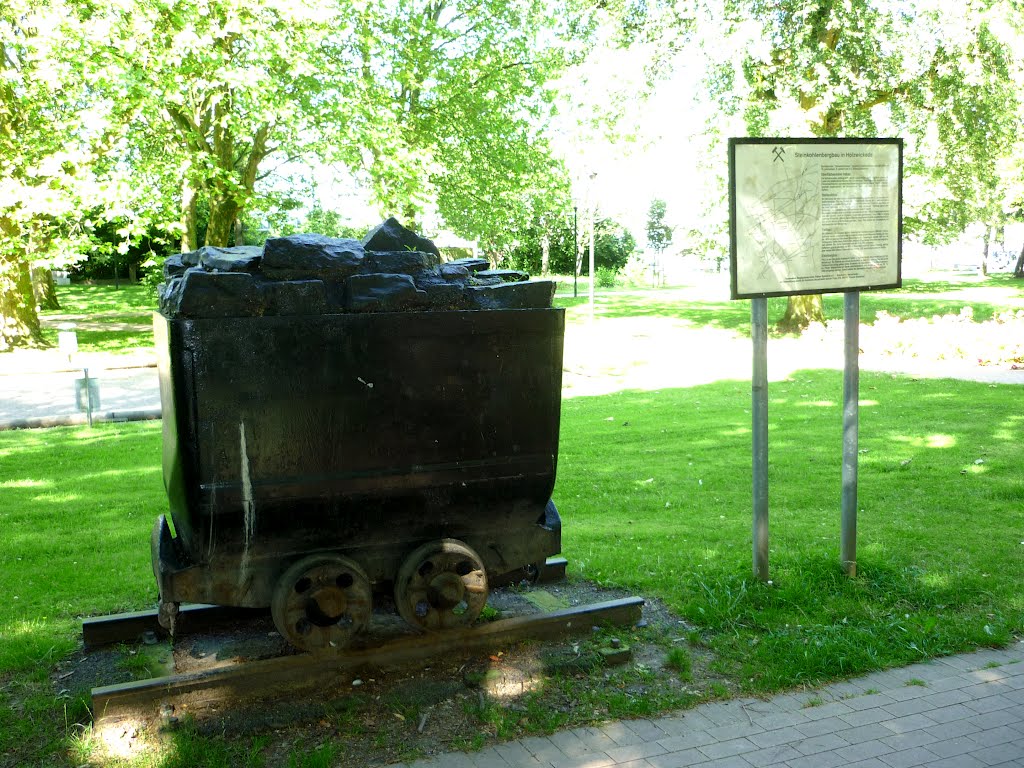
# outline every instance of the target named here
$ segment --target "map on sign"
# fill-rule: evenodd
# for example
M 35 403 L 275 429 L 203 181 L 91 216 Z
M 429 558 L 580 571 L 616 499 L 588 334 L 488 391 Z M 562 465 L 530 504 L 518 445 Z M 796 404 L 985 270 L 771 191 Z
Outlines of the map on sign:
M 730 195 L 733 298 L 892 287 L 899 285 L 901 244 L 901 176 L 902 144 L 897 140 L 830 141 L 781 139 L 734 139 L 730 141 Z
M 764 280 L 779 270 L 794 271 L 813 269 L 817 253 L 821 207 L 819 194 L 820 178 L 816 169 L 801 168 L 791 177 L 787 171 L 784 179 L 777 181 L 767 190 L 764 207 L 755 217 L 754 228 L 749 233 L 760 261 L 758 278 Z

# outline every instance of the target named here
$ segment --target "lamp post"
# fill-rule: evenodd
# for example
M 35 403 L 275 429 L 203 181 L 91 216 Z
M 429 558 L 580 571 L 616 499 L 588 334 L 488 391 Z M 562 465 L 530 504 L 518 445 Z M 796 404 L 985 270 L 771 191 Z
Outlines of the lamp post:
M 590 319 L 593 320 L 595 315 L 595 237 L 596 215 L 596 204 L 593 194 L 593 184 L 597 175 L 596 171 L 590 174 L 590 230 L 589 253 L 589 303 Z
M 578 297 L 578 283 L 579 261 L 578 232 L 578 206 L 573 205 L 573 236 L 574 249 L 573 256 L 574 278 L 574 298 Z

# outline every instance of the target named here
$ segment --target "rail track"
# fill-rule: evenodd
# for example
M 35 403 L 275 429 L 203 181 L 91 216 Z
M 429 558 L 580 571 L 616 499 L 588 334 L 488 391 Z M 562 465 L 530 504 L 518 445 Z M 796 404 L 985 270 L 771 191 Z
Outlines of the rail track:
M 198 720 L 212 714 L 266 700 L 297 696 L 314 691 L 321 693 L 333 683 L 341 685 L 346 676 L 363 670 L 386 669 L 412 665 L 459 654 L 479 653 L 525 640 L 544 639 L 587 633 L 596 625 L 625 626 L 639 622 L 644 601 L 639 597 L 630 597 L 515 617 L 438 633 L 396 637 L 375 646 L 347 649 L 336 654 L 288 653 L 284 655 L 93 688 L 90 696 L 95 725 L 107 727 L 126 721 L 160 721 L 187 715 Z M 158 641 L 161 634 L 156 610 L 89 618 L 82 623 L 85 649 L 90 652 L 111 644 Z M 235 609 L 216 606 L 194 605 L 182 606 L 175 636 L 202 635 L 229 624 L 265 618 L 266 611 Z M 564 574 L 565 560 L 555 559 L 541 573 L 541 581 L 551 581 Z

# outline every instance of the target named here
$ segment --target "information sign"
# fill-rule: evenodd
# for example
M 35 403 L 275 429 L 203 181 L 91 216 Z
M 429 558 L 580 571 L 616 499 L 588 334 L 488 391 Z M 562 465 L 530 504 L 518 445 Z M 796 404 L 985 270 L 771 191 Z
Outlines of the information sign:
M 902 225 L 902 139 L 839 139 L 733 138 L 729 143 L 731 258 L 731 292 L 734 299 L 900 287 L 901 281 Z

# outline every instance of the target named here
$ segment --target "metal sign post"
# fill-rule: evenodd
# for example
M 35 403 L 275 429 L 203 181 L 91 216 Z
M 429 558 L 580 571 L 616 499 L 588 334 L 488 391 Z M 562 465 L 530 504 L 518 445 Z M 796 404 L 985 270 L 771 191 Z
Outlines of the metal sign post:
M 86 411 L 88 426 L 93 427 L 93 411 L 100 408 L 100 402 L 99 381 L 94 377 L 90 377 L 89 368 L 83 368 L 83 377 L 75 380 L 76 405 L 80 411 Z
M 843 444 L 840 558 L 844 572 L 851 577 L 856 576 L 857 488 L 859 432 L 859 343 L 860 293 L 851 291 L 844 296 L 844 381 Z
M 753 469 L 753 570 L 755 578 L 763 582 L 769 581 L 768 428 L 767 338 L 767 298 L 754 298 L 751 303 L 753 354 L 752 401 Z

